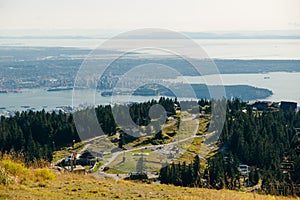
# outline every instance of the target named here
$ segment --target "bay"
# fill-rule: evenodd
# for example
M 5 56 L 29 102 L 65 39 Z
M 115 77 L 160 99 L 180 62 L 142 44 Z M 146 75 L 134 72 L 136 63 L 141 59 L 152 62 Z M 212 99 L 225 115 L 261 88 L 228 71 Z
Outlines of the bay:
M 300 104 L 300 89 L 299 87 L 300 73 L 272 72 L 274 73 L 258 74 L 222 74 L 220 75 L 224 85 L 248 85 L 256 87 L 265 88 L 269 89 L 273 91 L 273 95 L 263 100 L 276 101 L 292 101 Z M 63 91 L 49 92 L 45 89 L 25 89 L 20 93 L 0 93 L 0 107 L 5 107 L 5 110 L 25 110 L 29 108 L 33 108 L 39 110 L 44 108 L 46 110 L 54 110 L 61 106 L 72 106 L 72 91 Z M 103 97 L 98 92 L 95 96 L 95 104 L 107 104 L 137 102 L 141 102 L 159 98 L 159 96 L 140 96 L 128 95 L 112 96 Z M 191 76 L 185 76 L 177 77 L 177 79 L 169 80 L 174 82 L 181 83 L 197 84 L 205 83 L 209 80 L 216 79 L 216 75 L 210 75 L 199 77 Z
M 227 59 L 300 59 L 300 39 L 193 39 L 196 43 L 200 45 L 206 52 L 210 58 Z M 16 46 L 31 47 L 37 46 L 42 47 L 71 47 L 84 49 L 88 49 L 92 50 L 100 46 L 106 39 L 84 38 L 85 39 L 79 38 L 76 39 L 72 38 L 47 38 L 39 39 L 17 38 L 0 38 L 0 46 L 8 46 L 12 47 Z M 174 41 L 176 45 L 176 40 L 174 40 Z
M 170 81 L 182 83 L 197 84 L 205 84 L 206 82 L 213 83 L 214 80 L 218 80 L 221 78 L 223 85 L 248 85 L 261 88 L 265 88 L 271 90 L 274 94 L 266 99 L 261 100 L 278 101 L 292 101 L 300 103 L 300 90 L 299 86 L 300 80 L 300 73 L 275 72 L 267 73 L 243 74 L 222 74 L 218 75 L 196 76 L 182 76 Z

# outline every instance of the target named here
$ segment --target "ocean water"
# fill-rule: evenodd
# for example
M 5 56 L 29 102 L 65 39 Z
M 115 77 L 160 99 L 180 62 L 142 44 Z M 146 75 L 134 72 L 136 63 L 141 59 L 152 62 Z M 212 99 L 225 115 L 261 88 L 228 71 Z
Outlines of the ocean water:
M 291 101 L 300 103 L 300 89 L 298 86 L 300 82 L 300 73 L 275 72 L 270 73 L 266 73 L 244 74 L 229 74 L 213 75 L 209 75 L 201 77 L 189 76 L 181 76 L 176 79 L 172 80 L 174 82 L 194 84 L 198 83 L 199 84 L 204 84 L 207 82 L 211 82 L 219 76 L 221 79 L 224 85 L 248 85 L 261 88 L 265 88 L 271 90 L 274 94 L 266 99 L 261 100 L 280 101 Z
M 34 110 L 38 110 L 45 109 L 46 111 L 57 110 L 62 106 L 72 106 L 72 95 L 73 91 L 71 90 L 58 91 L 52 92 L 48 92 L 46 88 L 42 88 L 38 89 L 24 89 L 19 93 L 0 93 L 0 108 L 0 112 L 5 110 L 14 111 L 20 111 L 30 109 Z M 95 105 L 103 105 L 119 103 L 138 102 L 142 102 L 153 99 L 159 99 L 159 96 L 149 96 L 145 97 L 141 96 L 131 96 L 127 95 L 119 96 L 114 96 L 113 98 L 109 96 L 104 97 L 99 94 L 101 93 L 95 93 Z
M 205 50 L 209 57 L 213 58 L 228 59 L 300 59 L 300 39 L 195 39 L 194 41 L 198 44 Z M 107 39 L 10 39 L 0 38 L 0 46 L 33 46 L 56 47 L 71 47 L 87 49 L 94 49 L 100 46 Z
M 300 79 L 300 73 L 272 72 L 274 73 L 260 74 L 224 74 L 220 75 L 222 80 L 224 85 L 250 85 L 255 87 L 266 88 L 273 91 L 273 95 L 265 99 L 260 100 L 279 101 L 283 101 L 281 100 L 297 102 L 300 106 L 300 88 L 298 87 Z M 72 91 L 63 91 L 49 92 L 45 89 L 25 89 L 20 93 L 12 93 L 0 94 L 0 107 L 4 107 L 8 110 L 27 110 L 24 106 L 37 109 L 53 110 L 60 106 L 72 106 Z M 102 97 L 99 93 L 95 95 L 95 104 L 111 104 L 118 103 L 141 102 L 160 98 L 157 96 L 132 96 L 126 95 L 110 97 Z M 201 77 L 183 76 L 171 81 L 193 84 L 191 83 L 206 83 L 207 80 L 214 79 L 219 75 L 209 75 L 207 76 Z
M 294 39 L 205 39 L 193 40 L 200 45 L 207 53 L 211 58 L 228 59 L 287 59 L 300 60 L 300 40 Z M 300 79 L 300 73 L 295 73 L 275 72 L 267 74 L 225 74 L 221 75 L 224 85 L 236 85 L 241 84 L 270 89 L 274 94 L 266 100 L 277 101 L 286 100 L 298 102 L 300 105 L 300 91 L 299 87 Z M 25 89 L 20 93 L 14 93 L 0 94 L 0 107 L 4 107 L 8 110 L 25 110 L 24 106 L 37 109 L 43 109 L 50 110 L 60 106 L 72 105 L 72 91 L 47 92 L 46 89 Z M 73 47 L 92 50 L 102 44 L 106 40 L 102 39 L 8 39 L 0 38 L 0 46 L 31 46 L 62 47 Z M 159 97 L 115 97 L 118 102 L 121 102 L 125 99 L 130 99 L 134 102 L 139 102 Z M 205 79 L 213 79 L 215 75 L 204 77 L 184 77 L 191 83 L 205 83 Z M 105 104 L 112 103 L 110 97 L 101 97 L 99 94 L 96 98 L 96 104 Z M 173 81 L 181 82 L 183 77 L 179 77 Z

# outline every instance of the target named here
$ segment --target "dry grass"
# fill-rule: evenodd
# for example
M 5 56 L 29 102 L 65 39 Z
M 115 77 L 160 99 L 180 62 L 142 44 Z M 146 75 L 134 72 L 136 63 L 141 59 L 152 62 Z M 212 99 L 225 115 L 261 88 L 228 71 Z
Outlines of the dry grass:
M 206 199 L 210 200 L 221 199 L 246 199 L 259 199 L 263 200 L 268 199 L 297 199 L 295 198 L 278 197 L 224 190 L 215 190 L 192 188 L 177 187 L 169 185 L 161 185 L 153 184 L 137 183 L 126 181 L 116 181 L 107 179 L 103 180 L 98 180 L 89 175 L 79 175 L 67 173 L 62 173 L 57 171 L 53 171 L 46 168 L 37 169 L 31 168 L 26 168 L 22 163 L 18 163 L 8 159 L 2 159 L 0 162 L 2 168 L 6 170 L 10 175 L 14 174 L 14 182 L 7 185 L 0 184 L 0 199 L 63 199 L 198 199 Z
M 44 183 L 40 182 L 32 185 L 23 185 L 21 184 L 5 186 L 0 186 L 0 199 L 198 199 L 206 199 L 210 200 L 221 199 L 236 199 L 238 200 L 259 199 L 263 200 L 268 199 L 297 199 L 295 198 L 290 198 L 269 196 L 225 190 L 215 190 L 192 188 L 187 188 L 164 185 L 155 185 L 151 184 L 137 183 L 127 181 L 97 180 L 90 176 L 81 176 L 73 174 L 60 174 L 57 180 Z
M 0 184 L 1 185 L 9 186 L 14 185 L 31 186 L 36 184 L 42 186 L 46 186 L 46 181 L 51 181 L 56 179 L 56 177 L 53 171 L 45 167 L 45 162 L 41 161 L 43 163 L 41 164 L 36 164 L 39 162 L 34 162 L 31 166 L 27 167 L 25 166 L 24 161 L 22 154 L 21 154 L 9 153 L 11 154 L 7 154 L 1 155 L 0 166 L 1 171 Z M 37 168 L 41 166 L 43 167 L 39 168 Z

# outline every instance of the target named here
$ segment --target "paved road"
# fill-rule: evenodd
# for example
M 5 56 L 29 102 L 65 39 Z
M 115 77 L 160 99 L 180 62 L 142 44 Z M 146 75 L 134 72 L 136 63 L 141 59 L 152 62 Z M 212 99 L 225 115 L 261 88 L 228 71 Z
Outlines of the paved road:
M 108 158 L 104 164 L 102 164 L 98 171 L 93 174 L 94 176 L 99 178 L 103 177 L 107 177 L 112 178 L 116 180 L 120 179 L 120 175 L 118 176 L 115 174 L 109 174 L 104 172 L 103 169 L 108 166 L 119 156 L 124 153 L 149 148 L 153 148 L 157 149 L 161 147 L 175 145 L 179 143 L 184 142 L 196 137 L 204 137 L 202 136 L 197 136 L 196 134 L 198 130 L 199 122 L 199 121 L 196 115 L 192 115 L 191 117 L 187 117 L 183 119 L 182 120 L 182 121 L 186 121 L 195 120 L 197 125 L 193 133 L 189 137 L 182 139 L 178 140 L 180 141 L 175 141 L 167 144 L 159 145 L 155 145 L 139 147 L 131 149 L 120 151 L 112 153 L 112 154 L 111 158 Z M 176 124 L 177 120 L 175 120 L 171 123 L 163 126 L 165 128 Z M 206 160 L 204 157 L 200 156 L 200 158 Z

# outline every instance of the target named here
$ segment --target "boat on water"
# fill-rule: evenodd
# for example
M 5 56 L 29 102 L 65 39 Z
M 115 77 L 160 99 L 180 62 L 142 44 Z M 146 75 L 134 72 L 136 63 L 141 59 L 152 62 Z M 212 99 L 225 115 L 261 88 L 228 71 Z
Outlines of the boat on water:
M 103 91 L 105 92 L 101 92 L 101 96 L 105 97 L 112 96 L 113 92 L 111 91 Z
M 5 89 L 3 90 L 4 89 L 0 90 L 0 94 L 3 93 L 1 94 L 12 93 L 21 93 L 21 90 L 19 89 Z
M 73 90 L 73 87 L 55 87 L 47 89 L 48 92 L 56 91 L 60 91 Z

